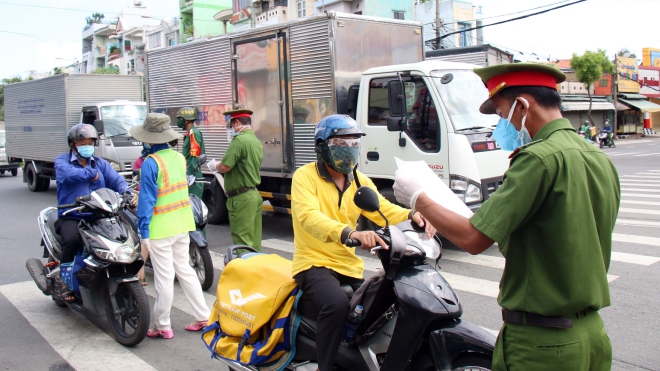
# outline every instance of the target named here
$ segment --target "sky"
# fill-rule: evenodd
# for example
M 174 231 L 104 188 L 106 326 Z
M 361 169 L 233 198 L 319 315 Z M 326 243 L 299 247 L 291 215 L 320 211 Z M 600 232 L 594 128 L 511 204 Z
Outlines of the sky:
M 516 57 L 525 61 L 534 53 L 544 59 L 569 59 L 573 53 L 580 54 L 587 50 L 605 49 L 612 57 L 619 49 L 628 48 L 641 59 L 643 47 L 660 47 L 660 33 L 656 32 L 657 17 L 660 13 L 660 0 L 588 0 L 578 4 L 525 19 L 485 28 L 484 37 L 486 41 L 509 51 L 525 53 Z M 17 75 L 27 76 L 32 69 L 41 72 L 50 71 L 55 67 L 67 65 L 75 58 L 80 60 L 82 52 L 82 30 L 85 25 L 85 18 L 95 12 L 104 13 L 108 21 L 134 0 L 0 0 L 0 79 Z M 471 0 L 473 4 L 483 6 L 484 18 L 498 16 L 559 2 L 563 0 Z M 178 17 L 178 0 L 142 0 L 154 18 Z M 484 19 L 485 24 L 522 15 L 518 14 L 501 17 Z M 74 10 L 55 9 L 43 7 L 65 8 Z

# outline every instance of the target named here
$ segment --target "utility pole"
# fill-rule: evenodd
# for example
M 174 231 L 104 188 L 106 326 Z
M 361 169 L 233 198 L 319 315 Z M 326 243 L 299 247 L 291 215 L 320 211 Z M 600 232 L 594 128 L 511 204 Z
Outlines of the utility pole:
M 617 54 L 615 54 L 615 69 L 612 77 L 613 89 L 612 87 L 613 95 L 613 101 L 615 109 L 614 112 L 613 124 L 614 130 L 614 137 L 616 137 L 616 133 L 618 132 L 617 107 L 618 84 L 618 63 Z
M 436 16 L 435 22 L 436 28 L 436 39 L 439 41 L 436 41 L 436 49 L 441 49 L 442 42 L 443 41 L 439 39 L 440 37 L 441 22 L 440 15 L 440 0 L 435 0 Z

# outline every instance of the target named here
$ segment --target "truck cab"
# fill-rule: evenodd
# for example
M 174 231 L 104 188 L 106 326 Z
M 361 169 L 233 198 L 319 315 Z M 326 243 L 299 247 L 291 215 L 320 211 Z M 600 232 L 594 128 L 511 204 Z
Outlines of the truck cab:
M 488 96 L 488 92 L 480 78 L 473 71 L 474 65 L 431 60 L 417 63 L 372 68 L 363 73 L 358 96 L 356 119 L 367 135 L 361 139 L 360 170 L 373 179 L 385 197 L 389 194 L 388 189 L 392 185 L 396 168 L 395 157 L 407 161 L 425 161 L 434 172 L 474 211 L 502 184 L 503 175 L 508 167 L 510 152 L 502 151 L 491 136 L 499 118 L 495 115 L 484 115 L 479 112 L 479 106 Z
M 145 102 L 141 102 L 117 100 L 86 105 L 82 107 L 80 119 L 81 123 L 93 125 L 99 134 L 99 138 L 95 154 L 109 161 L 115 170 L 124 175 L 131 175 L 132 165 L 141 154 L 143 144 L 131 137 L 128 132 L 131 127 L 142 124 L 147 114 L 147 106 Z
M 17 162 L 13 161 L 13 158 L 9 158 L 6 154 L 6 134 L 4 129 L 0 129 L 0 174 L 4 174 L 6 172 L 10 172 L 12 176 L 17 176 L 18 167 L 21 165 Z

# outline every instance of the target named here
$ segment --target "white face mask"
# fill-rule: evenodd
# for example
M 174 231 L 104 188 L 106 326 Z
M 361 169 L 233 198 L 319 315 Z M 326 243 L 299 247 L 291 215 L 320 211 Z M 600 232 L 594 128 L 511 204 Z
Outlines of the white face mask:
M 531 137 L 528 131 L 525 126 L 526 116 L 528 115 L 524 115 L 522 119 L 521 125 L 521 129 L 519 132 L 518 139 L 521 143 L 521 145 L 526 145 L 532 141 Z M 508 118 L 509 123 L 513 115 L 514 110 L 519 99 L 521 100 L 527 110 L 529 110 L 529 102 L 525 98 L 521 97 L 517 97 L 512 106 L 509 113 Z

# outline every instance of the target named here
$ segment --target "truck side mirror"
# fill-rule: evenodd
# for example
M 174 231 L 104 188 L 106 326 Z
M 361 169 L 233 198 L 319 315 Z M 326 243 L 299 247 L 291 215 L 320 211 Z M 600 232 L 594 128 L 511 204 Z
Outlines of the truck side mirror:
M 104 124 L 103 120 L 99 119 L 95 119 L 93 125 L 94 126 L 99 136 L 103 134 L 104 132 Z
M 402 82 L 397 80 L 393 80 L 388 82 L 387 86 L 388 92 L 388 100 L 389 108 L 391 116 L 402 116 L 404 113 L 405 101 L 404 88 Z

